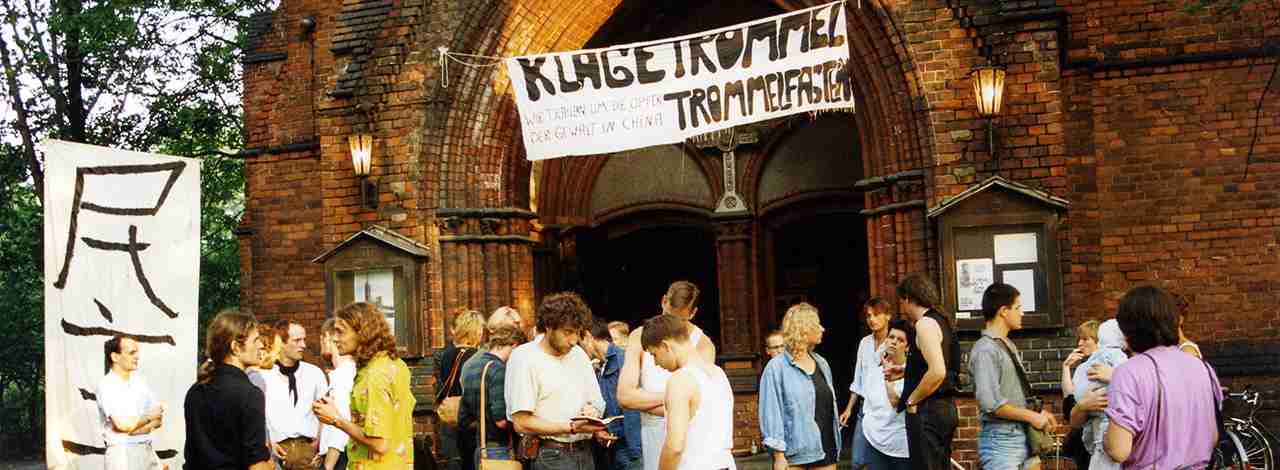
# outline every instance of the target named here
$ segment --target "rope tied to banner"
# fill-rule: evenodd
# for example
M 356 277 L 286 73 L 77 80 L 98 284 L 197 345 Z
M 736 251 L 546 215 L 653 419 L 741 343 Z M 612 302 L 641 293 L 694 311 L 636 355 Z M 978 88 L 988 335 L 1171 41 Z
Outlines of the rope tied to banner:
M 448 76 L 449 78 L 448 65 L 449 61 L 453 61 L 460 65 L 471 68 L 490 68 L 502 64 L 504 59 L 502 57 L 479 55 L 456 52 L 452 52 L 445 46 L 441 46 L 437 48 L 439 65 L 441 69 L 442 77 L 441 83 L 443 88 L 448 88 Z M 459 57 L 488 60 L 488 63 L 478 63 L 460 59 Z

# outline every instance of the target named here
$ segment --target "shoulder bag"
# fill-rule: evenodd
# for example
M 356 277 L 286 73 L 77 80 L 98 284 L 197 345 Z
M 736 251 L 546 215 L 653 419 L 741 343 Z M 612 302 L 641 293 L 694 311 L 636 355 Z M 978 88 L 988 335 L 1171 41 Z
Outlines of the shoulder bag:
M 446 396 L 453 387 L 457 380 L 460 367 L 465 354 L 465 349 L 459 349 L 454 359 L 450 374 L 437 394 L 436 407 L 436 413 L 440 422 L 451 427 L 458 425 L 458 412 L 461 396 L 456 396 L 448 397 Z

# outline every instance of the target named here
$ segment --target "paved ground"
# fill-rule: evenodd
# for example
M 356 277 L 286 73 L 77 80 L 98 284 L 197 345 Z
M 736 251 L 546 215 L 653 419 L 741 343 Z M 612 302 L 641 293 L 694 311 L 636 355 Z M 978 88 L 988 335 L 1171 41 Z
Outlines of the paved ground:
M 42 461 L 26 461 L 22 462 L 0 462 L 0 470 L 44 470 L 45 467 Z
M 761 454 L 754 456 L 746 457 L 737 459 L 738 470 L 771 470 L 772 467 L 769 460 L 765 454 Z M 24 462 L 0 462 L 0 470 L 46 470 L 42 461 L 26 461 Z M 844 459 L 838 464 L 838 469 L 843 470 L 851 468 L 848 460 Z
M 739 470 L 771 470 L 771 466 L 767 456 L 760 455 L 742 458 L 737 459 L 738 467 Z M 25 462 L 0 462 L 0 470 L 45 470 L 44 462 L 36 461 L 27 461 Z M 837 467 L 842 470 L 850 468 L 848 460 L 843 460 Z
M 738 470 L 771 470 L 772 466 L 767 454 L 758 454 L 758 455 L 740 458 L 736 459 Z M 842 470 L 851 469 L 851 463 L 847 456 L 837 463 L 837 469 Z

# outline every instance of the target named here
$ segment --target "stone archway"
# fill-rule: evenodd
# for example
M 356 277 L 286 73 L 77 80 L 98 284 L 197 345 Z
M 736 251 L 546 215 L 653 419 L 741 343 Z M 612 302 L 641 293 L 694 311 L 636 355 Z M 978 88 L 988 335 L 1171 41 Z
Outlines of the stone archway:
M 609 163 L 607 156 L 578 157 L 545 161 L 535 172 L 524 156 L 518 118 L 505 72 L 470 68 L 450 76 L 450 88 L 436 91 L 425 127 L 427 140 L 440 143 L 429 152 L 436 158 L 426 169 L 425 179 L 438 183 L 436 207 L 529 208 L 530 193 L 536 194 L 538 246 L 531 247 L 535 263 L 529 281 L 538 291 L 557 290 L 565 280 L 545 269 L 559 257 L 577 256 L 581 249 L 573 231 L 598 224 L 597 215 L 613 221 L 628 214 L 672 204 L 659 195 L 629 201 L 630 206 L 598 214 L 592 190 Z M 899 24 L 909 3 L 863 0 L 861 10 L 853 2 L 847 5 L 851 73 L 858 105 L 855 116 L 857 146 L 861 151 L 859 174 L 866 178 L 930 167 L 935 145 L 927 115 L 927 95 Z M 481 55 L 508 56 L 579 49 L 601 40 L 612 44 L 610 33 L 630 28 L 659 38 L 645 11 L 636 9 L 634 0 L 611 0 L 523 2 L 493 0 L 468 6 L 461 15 L 468 20 L 456 31 L 451 48 Z M 713 218 L 718 291 L 741 293 L 734 298 L 721 297 L 722 355 L 738 389 L 748 394 L 754 391 L 759 363 L 759 269 L 760 231 L 754 214 L 762 208 L 748 201 L 748 211 L 729 218 Z M 903 243 L 923 243 L 924 237 L 910 234 L 924 228 L 893 212 L 873 214 L 867 218 L 867 247 L 882 245 L 884 239 L 906 238 Z M 926 246 L 912 247 L 912 263 L 868 248 L 873 289 L 893 282 L 901 271 L 927 269 Z M 862 207 L 878 207 L 906 198 L 924 199 L 924 186 L 863 193 Z M 718 154 L 691 157 L 709 182 L 713 202 L 724 188 Z M 733 3 L 779 13 L 822 3 L 818 0 L 737 0 Z M 457 178 L 457 171 L 493 175 L 497 183 L 474 189 L 474 177 Z M 736 438 L 736 448 L 749 448 L 755 429 L 743 429 Z M 478 287 L 444 283 L 445 295 L 454 290 L 469 291 Z M 755 401 L 744 394 L 741 412 L 748 414 Z M 769 149 L 745 150 L 738 163 L 744 165 L 749 156 Z M 738 187 L 746 187 L 741 168 L 738 172 Z M 729 20 L 706 28 L 738 23 Z M 698 149 L 687 148 L 683 151 L 698 154 Z M 846 181 L 850 189 L 858 181 Z

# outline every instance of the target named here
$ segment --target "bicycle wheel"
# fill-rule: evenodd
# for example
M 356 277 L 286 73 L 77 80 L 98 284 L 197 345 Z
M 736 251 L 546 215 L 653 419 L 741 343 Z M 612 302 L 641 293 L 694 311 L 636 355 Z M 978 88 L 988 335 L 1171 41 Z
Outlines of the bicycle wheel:
M 1251 470 L 1250 462 L 1247 455 L 1248 455 L 1240 439 L 1233 430 L 1228 429 L 1225 436 L 1221 436 L 1217 445 L 1214 450 L 1214 455 L 1212 469 L 1217 470 Z
M 1267 432 L 1257 424 L 1251 423 L 1239 426 L 1234 432 L 1240 441 L 1252 470 L 1275 470 L 1275 465 L 1273 450 L 1269 441 Z

